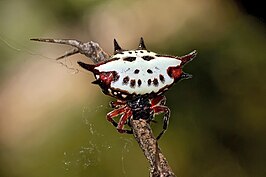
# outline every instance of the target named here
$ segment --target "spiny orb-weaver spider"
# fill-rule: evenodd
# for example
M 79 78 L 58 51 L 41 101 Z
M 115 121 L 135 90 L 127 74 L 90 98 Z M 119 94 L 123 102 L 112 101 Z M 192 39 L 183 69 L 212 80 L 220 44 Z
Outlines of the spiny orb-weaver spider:
M 173 84 L 182 79 L 186 79 L 191 78 L 191 75 L 183 72 L 182 69 L 184 65 L 193 59 L 197 55 L 196 50 L 182 57 L 157 54 L 146 49 L 143 39 L 141 37 L 138 48 L 135 50 L 123 50 L 114 38 L 114 54 L 109 60 L 92 65 L 81 62 L 77 62 L 81 67 L 93 73 L 96 79 L 92 83 L 100 86 L 104 94 L 111 96 L 117 99 L 117 101 L 111 103 L 111 107 L 115 109 L 107 114 L 107 120 L 111 122 L 117 129 L 121 133 L 127 133 L 131 134 L 132 130 L 123 129 L 125 124 L 130 125 L 130 117 L 133 116 L 133 119 L 144 119 L 149 122 L 153 120 L 156 114 L 164 113 L 163 122 L 163 129 L 156 139 L 161 137 L 168 127 L 170 114 L 170 109 L 165 106 L 166 98 L 163 93 L 169 89 Z M 120 119 L 117 123 L 113 118 L 121 115 Z

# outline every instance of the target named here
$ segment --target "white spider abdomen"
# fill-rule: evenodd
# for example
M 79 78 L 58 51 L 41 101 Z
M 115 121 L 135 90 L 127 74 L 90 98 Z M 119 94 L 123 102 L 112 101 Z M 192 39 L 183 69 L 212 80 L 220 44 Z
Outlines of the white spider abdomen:
M 112 62 L 108 62 L 97 67 L 94 68 L 100 72 L 107 72 L 116 71 L 120 77 L 116 80 L 111 82 L 110 87 L 115 90 L 119 90 L 126 93 L 131 94 L 137 94 L 141 95 L 148 94 L 153 92 L 156 93 L 163 88 L 168 86 L 174 83 L 174 78 L 171 78 L 167 73 L 167 69 L 170 67 L 176 67 L 181 64 L 181 60 L 175 58 L 165 57 L 157 57 L 155 53 L 144 50 L 138 50 L 134 51 L 127 51 L 122 54 L 116 54 L 111 58 Z
M 106 94 L 122 100 L 129 100 L 138 95 L 147 95 L 152 98 L 160 95 L 170 88 L 173 84 L 181 79 L 186 79 L 191 78 L 191 75 L 187 74 L 182 71 L 182 67 L 196 56 L 196 50 L 184 56 L 179 57 L 175 56 L 161 55 L 147 50 L 142 37 L 141 39 L 138 48 L 139 49 L 126 51 L 119 46 L 116 40 L 114 40 L 114 55 L 107 61 L 94 65 L 78 62 L 79 65 L 85 69 L 94 73 L 96 80 L 91 83 L 99 85 L 104 93 Z

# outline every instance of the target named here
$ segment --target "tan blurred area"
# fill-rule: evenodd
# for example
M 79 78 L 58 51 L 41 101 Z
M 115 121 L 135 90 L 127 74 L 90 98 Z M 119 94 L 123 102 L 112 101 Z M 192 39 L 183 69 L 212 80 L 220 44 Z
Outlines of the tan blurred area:
M 224 0 L 142 0 L 130 1 L 112 0 L 108 1 L 100 0 L 33 1 L 3 0 L 0 4 L 0 146 L 0 177 L 15 176 L 25 177 L 70 176 L 146 176 L 148 172 L 148 165 L 136 143 L 130 135 L 118 134 L 115 129 L 105 118 L 107 112 L 111 110 L 108 106 L 108 101 L 113 100 L 102 94 L 99 88 L 91 83 L 94 79 L 92 73 L 87 73 L 77 66 L 76 62 L 80 60 L 92 62 L 79 54 L 60 61 L 54 60 L 71 48 L 60 45 L 29 41 L 30 38 L 40 37 L 55 38 L 71 38 L 86 41 L 98 42 L 102 48 L 111 54 L 113 50 L 112 42 L 115 37 L 124 49 L 136 49 L 140 37 L 144 37 L 147 48 L 153 52 L 175 55 L 183 55 L 195 49 L 199 52 L 197 58 L 186 66 L 184 70 L 193 75 L 193 79 L 177 83 L 166 95 L 168 99 L 167 104 L 172 111 L 169 130 L 159 143 L 177 176 L 188 177 L 266 177 L 266 145 L 265 76 L 266 55 L 265 51 L 266 43 L 265 22 L 245 13 L 234 1 Z M 156 133 L 161 129 L 161 119 L 151 126 Z

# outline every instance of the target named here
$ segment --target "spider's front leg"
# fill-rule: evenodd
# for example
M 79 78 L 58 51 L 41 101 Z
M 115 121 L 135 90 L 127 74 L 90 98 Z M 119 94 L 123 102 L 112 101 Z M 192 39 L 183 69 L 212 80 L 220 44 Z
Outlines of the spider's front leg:
M 113 108 L 117 109 L 118 108 L 125 105 L 126 103 L 127 102 L 120 100 L 116 100 L 118 101 L 111 101 L 110 103 L 110 107 Z
M 152 99 L 151 98 L 151 103 L 152 107 L 160 105 L 165 105 L 166 103 L 166 97 L 164 96 L 158 96 L 156 97 Z
M 117 128 L 118 132 L 123 133 L 125 133 L 132 134 L 132 130 L 127 130 L 123 129 L 126 122 L 127 122 L 128 118 L 130 118 L 132 116 L 132 112 L 130 108 L 126 106 L 122 106 L 124 107 L 121 107 L 112 111 L 107 114 L 107 120 L 110 122 Z M 116 122 L 115 121 L 113 118 L 118 116 L 121 115 L 122 113 L 122 115 L 118 123 Z M 118 102 L 113 102 L 116 103 Z
M 116 127 L 118 126 L 118 123 L 114 121 L 114 119 L 113 118 L 118 116 L 124 113 L 127 107 L 125 106 L 122 107 L 118 109 L 115 109 L 107 114 L 107 120 L 110 122 Z
M 132 116 L 132 112 L 130 108 L 129 107 L 126 111 L 121 117 L 118 124 L 117 128 L 118 132 L 123 133 L 131 134 L 133 133 L 132 129 L 130 130 L 128 130 L 124 129 L 124 126 L 129 118 Z
M 170 115 L 170 109 L 168 107 L 161 105 L 157 106 L 153 106 L 151 107 L 153 110 L 155 114 L 157 114 L 164 113 L 163 122 L 163 129 L 159 135 L 158 135 L 156 139 L 159 140 L 162 135 L 164 134 L 168 127 Z

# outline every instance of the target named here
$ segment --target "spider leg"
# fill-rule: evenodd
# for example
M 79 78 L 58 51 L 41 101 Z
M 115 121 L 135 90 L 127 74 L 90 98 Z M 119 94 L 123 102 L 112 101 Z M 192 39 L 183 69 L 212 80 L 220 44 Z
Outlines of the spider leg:
M 164 113 L 163 122 L 163 129 L 159 135 L 158 135 L 156 139 L 159 140 L 162 135 L 164 134 L 168 127 L 170 115 L 170 109 L 168 107 L 160 105 L 161 106 L 155 106 L 151 108 L 153 109 L 155 114 L 157 114 Z
M 123 133 L 131 134 L 133 133 L 132 130 L 129 130 L 123 129 L 125 124 L 126 124 L 127 120 L 132 116 L 132 112 L 130 108 L 128 108 L 128 109 L 121 117 L 118 124 L 117 128 L 118 132 Z
M 151 105 L 154 106 L 161 105 L 165 105 L 166 101 L 166 97 L 164 96 L 158 96 L 154 98 L 151 100 Z
M 110 122 L 116 127 L 118 126 L 118 123 L 114 121 L 114 119 L 113 118 L 118 116 L 126 111 L 127 107 L 125 106 L 123 107 L 122 107 L 118 109 L 116 109 L 112 111 L 107 114 L 107 120 Z
M 121 100 L 116 100 L 118 101 L 111 101 L 110 104 L 111 109 L 112 108 L 117 108 L 115 109 L 120 108 L 118 107 L 126 104 L 125 102 Z

